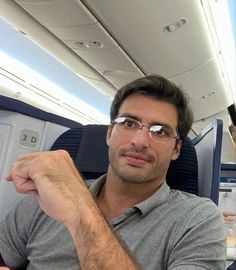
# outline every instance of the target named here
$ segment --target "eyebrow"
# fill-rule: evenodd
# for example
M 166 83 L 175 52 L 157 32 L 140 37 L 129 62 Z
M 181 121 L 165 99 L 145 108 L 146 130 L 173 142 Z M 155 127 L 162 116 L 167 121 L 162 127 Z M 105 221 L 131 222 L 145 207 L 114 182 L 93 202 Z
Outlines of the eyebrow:
M 178 130 L 176 129 L 178 128 L 174 129 L 167 123 L 165 123 L 156 121 L 154 122 L 149 123 L 150 126 L 157 125 L 159 125 L 175 131 Z M 134 119 L 140 121 L 138 122 L 142 122 L 140 118 L 138 116 L 128 113 L 124 113 L 118 116 L 119 117 L 126 117 Z

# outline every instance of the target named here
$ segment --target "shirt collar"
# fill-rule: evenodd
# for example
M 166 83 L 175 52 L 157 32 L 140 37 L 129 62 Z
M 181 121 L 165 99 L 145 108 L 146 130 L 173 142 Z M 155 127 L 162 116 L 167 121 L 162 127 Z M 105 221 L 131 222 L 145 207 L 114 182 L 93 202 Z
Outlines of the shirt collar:
M 150 212 L 155 208 L 161 206 L 168 198 L 170 192 L 170 188 L 167 184 L 165 180 L 163 183 L 157 191 L 153 193 L 150 197 L 143 201 L 135 205 L 135 207 L 139 209 L 141 211 L 141 215 L 144 216 Z
M 97 194 L 98 194 L 101 189 L 103 185 L 106 180 L 106 175 L 107 174 L 103 175 L 98 178 L 90 185 L 89 189 L 91 194 L 93 198 L 95 198 Z
M 163 204 L 168 198 L 170 192 L 170 188 L 167 184 L 165 180 L 160 187 L 160 188 L 148 198 L 145 200 L 135 205 L 134 206 L 133 208 L 139 209 L 141 213 L 141 216 L 144 216 L 150 212 L 155 208 Z M 102 175 L 102 176 L 92 183 L 89 189 L 93 197 L 95 198 L 98 193 L 106 180 L 106 175 Z

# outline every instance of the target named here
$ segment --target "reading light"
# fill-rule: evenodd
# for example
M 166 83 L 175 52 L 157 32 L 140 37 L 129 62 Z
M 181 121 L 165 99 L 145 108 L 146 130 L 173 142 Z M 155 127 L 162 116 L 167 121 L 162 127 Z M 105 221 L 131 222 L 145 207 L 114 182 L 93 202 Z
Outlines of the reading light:
M 98 48 L 102 48 L 103 46 L 103 44 L 99 41 L 77 41 L 76 40 L 75 45 L 78 47 L 82 49 L 87 49 Z
M 163 32 L 167 33 L 170 32 L 176 31 L 178 29 L 182 27 L 187 23 L 187 19 L 186 18 L 182 18 L 177 21 L 168 25 L 163 28 Z

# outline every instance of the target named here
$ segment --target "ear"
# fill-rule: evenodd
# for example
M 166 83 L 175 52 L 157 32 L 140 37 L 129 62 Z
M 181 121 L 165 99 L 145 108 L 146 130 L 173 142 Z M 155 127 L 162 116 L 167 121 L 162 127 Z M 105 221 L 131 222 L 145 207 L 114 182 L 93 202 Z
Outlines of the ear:
M 176 141 L 175 148 L 173 150 L 171 159 L 174 160 L 175 160 L 179 157 L 180 151 L 182 145 L 182 141 L 181 140 L 177 140 L 179 141 Z
M 110 146 L 110 142 L 112 129 L 113 126 L 111 125 L 109 125 L 107 131 L 106 138 L 106 142 L 108 146 Z

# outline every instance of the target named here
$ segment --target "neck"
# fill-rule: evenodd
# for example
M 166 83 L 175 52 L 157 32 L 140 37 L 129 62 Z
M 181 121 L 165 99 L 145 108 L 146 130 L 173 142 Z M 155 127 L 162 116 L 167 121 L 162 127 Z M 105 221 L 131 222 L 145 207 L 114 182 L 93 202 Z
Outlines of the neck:
M 121 179 L 115 174 L 114 174 L 113 170 L 109 169 L 108 172 L 106 181 L 102 188 L 97 197 L 97 203 L 104 216 L 109 220 L 116 217 L 120 216 L 125 208 L 130 208 L 139 203 L 145 200 L 149 197 L 160 187 L 164 180 L 160 181 L 153 180 L 148 182 L 142 183 L 130 183 L 126 182 Z

